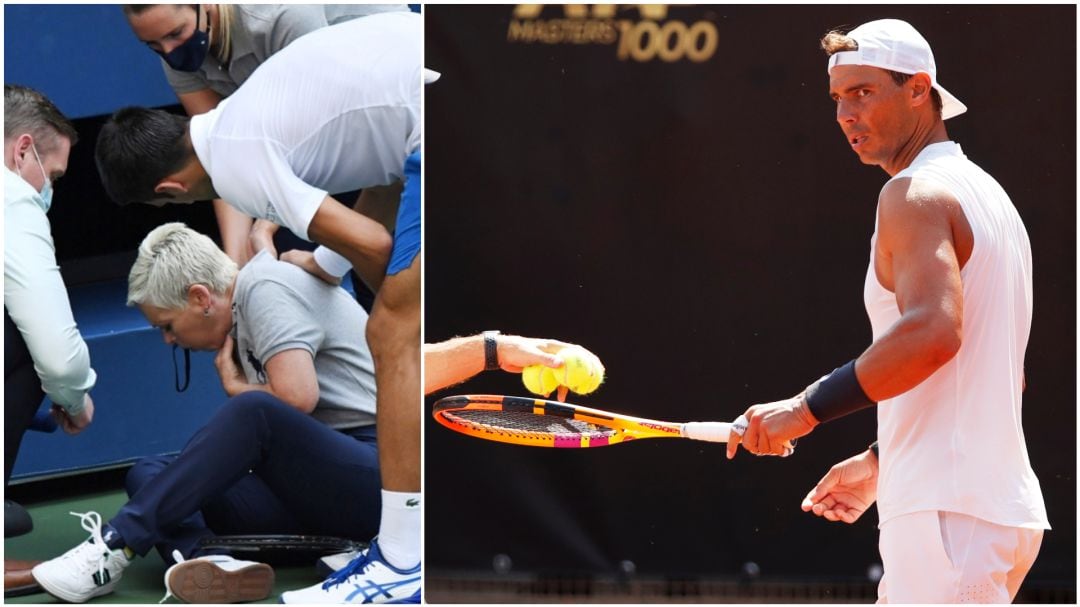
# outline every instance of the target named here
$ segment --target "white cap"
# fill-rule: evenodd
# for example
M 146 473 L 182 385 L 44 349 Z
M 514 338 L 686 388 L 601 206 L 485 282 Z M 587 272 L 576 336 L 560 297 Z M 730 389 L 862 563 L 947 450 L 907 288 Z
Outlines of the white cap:
M 422 69 L 423 74 L 424 84 L 430 84 L 436 81 L 441 77 L 441 73 L 427 68 Z
M 858 50 L 837 52 L 829 58 L 828 67 L 829 73 L 835 65 L 865 65 L 907 74 L 927 73 L 931 79 L 932 85 L 940 94 L 942 101 L 942 119 L 949 119 L 965 112 L 967 107 L 938 83 L 936 65 L 930 46 L 923 36 L 907 22 L 894 19 L 884 19 L 866 23 L 846 34 L 858 43 Z

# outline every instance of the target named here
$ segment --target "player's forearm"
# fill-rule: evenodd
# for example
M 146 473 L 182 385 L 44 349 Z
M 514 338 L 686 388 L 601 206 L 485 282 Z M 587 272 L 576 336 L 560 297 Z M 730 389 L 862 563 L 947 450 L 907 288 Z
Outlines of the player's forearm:
M 860 356 L 856 363 L 856 374 L 866 395 L 876 402 L 900 395 L 919 385 L 955 356 L 961 345 L 960 321 L 948 315 L 916 312 L 904 315 L 895 325 Z
M 403 183 L 399 182 L 391 185 L 370 187 L 364 189 L 353 207 L 354 210 L 374 220 L 384 226 L 389 233 L 393 233 L 396 222 L 398 208 L 403 187 Z
M 388 266 L 393 244 L 390 234 L 384 227 L 375 221 L 343 206 L 331 197 L 327 196 L 308 226 L 308 236 L 314 241 L 335 251 L 350 261 L 355 271 L 365 283 L 375 291 L 381 286 Z
M 221 199 L 214 199 L 213 204 L 222 242 L 222 247 L 226 254 L 241 267 L 247 260 L 248 244 L 249 235 L 253 220 Z
M 351 262 L 355 272 L 371 290 L 377 292 L 385 278 L 390 256 L 390 241 L 386 240 L 386 248 L 372 248 L 363 253 L 346 256 Z
M 483 337 L 479 335 L 468 337 L 460 337 L 436 344 L 423 344 L 425 381 L 424 390 L 426 394 L 464 381 L 483 371 L 485 363 Z

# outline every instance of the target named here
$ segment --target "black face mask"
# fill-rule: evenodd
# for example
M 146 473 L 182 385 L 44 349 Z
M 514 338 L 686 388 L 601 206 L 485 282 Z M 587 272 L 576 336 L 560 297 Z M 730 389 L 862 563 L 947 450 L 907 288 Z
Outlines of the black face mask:
M 158 52 L 169 66 L 176 70 L 188 72 L 195 72 L 201 67 L 208 53 L 209 47 L 209 37 L 208 32 L 204 32 L 199 29 L 201 14 L 201 8 L 197 5 L 195 10 L 197 15 L 195 29 L 189 39 L 168 53 Z

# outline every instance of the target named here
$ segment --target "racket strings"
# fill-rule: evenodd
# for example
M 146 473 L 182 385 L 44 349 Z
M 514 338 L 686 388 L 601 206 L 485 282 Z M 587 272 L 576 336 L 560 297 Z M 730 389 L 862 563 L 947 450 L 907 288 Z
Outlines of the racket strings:
M 584 421 L 524 412 L 480 410 L 460 410 L 443 413 L 444 418 L 452 422 L 472 429 L 517 435 L 534 436 L 583 436 L 591 438 L 608 437 L 616 434 L 614 429 Z

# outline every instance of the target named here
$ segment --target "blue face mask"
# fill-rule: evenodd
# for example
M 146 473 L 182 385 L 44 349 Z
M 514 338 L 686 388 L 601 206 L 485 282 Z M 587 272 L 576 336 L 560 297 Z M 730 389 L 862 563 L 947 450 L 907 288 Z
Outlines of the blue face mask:
M 196 20 L 195 29 L 189 39 L 168 53 L 157 52 L 169 66 L 176 70 L 188 72 L 195 72 L 201 67 L 207 55 L 209 48 L 209 34 L 199 29 L 201 13 L 200 7 L 196 6 Z
M 44 170 L 43 164 L 36 150 L 36 145 L 32 144 L 32 150 L 39 165 L 43 178 L 43 186 L 39 194 L 43 200 L 44 204 L 44 210 L 48 211 L 51 207 L 53 192 L 51 180 L 48 177 Z M 21 178 L 22 177 L 20 167 L 16 167 L 17 172 Z

